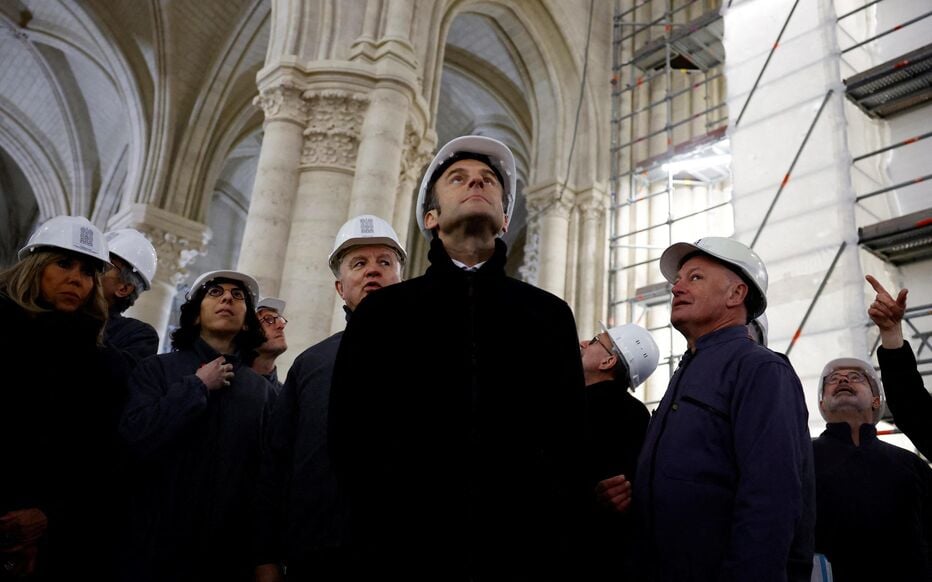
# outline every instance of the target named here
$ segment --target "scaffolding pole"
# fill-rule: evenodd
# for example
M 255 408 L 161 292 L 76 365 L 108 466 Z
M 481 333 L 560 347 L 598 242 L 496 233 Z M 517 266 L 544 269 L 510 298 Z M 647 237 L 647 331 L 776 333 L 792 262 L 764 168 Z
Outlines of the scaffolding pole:
M 754 83 L 744 104 L 735 122 L 734 127 L 737 128 L 740 123 L 749 104 L 759 84 L 761 79 L 769 64 L 774 53 L 779 46 L 780 41 L 800 0 L 795 1 L 776 39 L 758 76 Z
M 803 329 L 827 283 L 835 268 L 847 244 L 846 240 L 840 246 L 818 288 L 803 317 L 802 321 L 793 335 L 785 353 L 788 356 L 800 337 Z
M 612 146 L 613 153 L 621 150 L 650 138 L 672 130 L 675 128 L 690 122 L 697 118 L 722 108 L 727 107 L 727 103 L 723 103 L 713 106 L 677 122 L 672 124 L 669 123 L 664 127 L 639 138 L 618 146 Z
M 860 7 L 850 11 L 840 16 L 836 19 L 836 23 L 869 7 L 882 1 L 883 0 L 873 0 Z
M 852 159 L 852 164 L 867 158 L 892 150 L 921 141 L 932 136 L 932 131 L 913 137 L 907 139 L 892 145 L 888 146 L 863 154 Z
M 867 193 L 856 197 L 854 201 L 859 202 L 865 199 L 897 189 L 910 186 L 921 183 L 928 179 L 932 178 L 932 174 L 921 176 L 914 179 L 903 182 Z
M 885 36 L 924 19 L 932 15 L 932 10 L 919 16 L 899 24 L 890 29 L 864 40 L 841 51 L 842 55 L 861 46 Z
M 774 197 L 750 245 L 751 250 L 755 246 L 777 202 L 790 179 L 794 168 L 800 157 L 825 107 L 833 93 L 833 89 L 829 89 L 826 94 L 812 122 L 809 127 L 805 136 L 797 151 L 789 168 L 782 180 L 777 192 Z

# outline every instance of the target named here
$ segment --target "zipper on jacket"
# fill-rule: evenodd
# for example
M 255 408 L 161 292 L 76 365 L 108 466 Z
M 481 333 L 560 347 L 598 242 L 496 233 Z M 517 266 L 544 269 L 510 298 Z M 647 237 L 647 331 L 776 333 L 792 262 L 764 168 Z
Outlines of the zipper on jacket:
M 685 373 L 686 368 L 693 358 L 692 352 L 687 351 L 684 355 L 679 364 L 674 379 L 675 381 L 670 392 L 671 398 L 671 405 L 662 417 L 660 427 L 651 453 L 648 482 L 648 530 L 653 536 L 655 516 L 653 493 L 655 476 L 657 454 L 661 440 L 665 431 L 667 420 L 671 413 L 675 412 L 677 408 L 677 395 L 679 386 L 682 378 Z
M 730 422 L 730 416 L 726 413 L 712 406 L 690 396 L 686 395 L 681 398 L 682 401 L 690 403 L 705 410 L 710 413 L 723 419 Z

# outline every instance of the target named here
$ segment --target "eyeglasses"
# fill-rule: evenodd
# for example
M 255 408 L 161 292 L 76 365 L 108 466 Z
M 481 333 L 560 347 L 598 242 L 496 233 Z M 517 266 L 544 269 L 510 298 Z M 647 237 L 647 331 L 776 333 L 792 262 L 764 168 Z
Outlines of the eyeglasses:
M 240 301 L 245 300 L 245 291 L 238 287 L 234 287 L 228 290 L 220 285 L 209 285 L 207 287 L 206 294 L 213 298 L 221 298 L 229 291 L 230 294 L 233 300 Z
M 263 324 L 271 326 L 276 324 L 280 321 L 283 327 L 287 325 L 288 321 L 283 316 L 279 315 L 274 316 L 272 315 L 267 315 L 259 318 Z
M 854 370 L 844 372 L 834 372 L 826 377 L 824 381 L 825 385 L 837 385 L 843 378 L 847 380 L 849 384 L 852 383 L 863 383 L 867 382 L 867 377 L 864 373 Z
M 589 341 L 589 345 L 596 343 L 602 347 L 610 355 L 614 355 L 613 351 L 605 346 L 600 340 L 600 334 L 598 334 Z

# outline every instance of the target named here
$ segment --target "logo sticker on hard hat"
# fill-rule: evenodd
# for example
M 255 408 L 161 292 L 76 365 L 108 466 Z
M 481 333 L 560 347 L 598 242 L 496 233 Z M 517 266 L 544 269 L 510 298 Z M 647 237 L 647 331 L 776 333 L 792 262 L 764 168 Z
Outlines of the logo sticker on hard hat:
M 360 229 L 362 234 L 374 234 L 374 226 L 372 218 L 360 218 Z
M 80 226 L 77 232 L 77 240 L 74 241 L 75 246 L 90 250 L 94 250 L 94 232 L 91 228 Z

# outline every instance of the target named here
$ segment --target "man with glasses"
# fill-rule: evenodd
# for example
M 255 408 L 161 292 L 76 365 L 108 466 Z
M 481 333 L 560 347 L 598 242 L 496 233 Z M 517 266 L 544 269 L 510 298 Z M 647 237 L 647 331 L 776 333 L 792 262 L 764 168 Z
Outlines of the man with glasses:
M 625 563 L 629 553 L 633 531 L 631 519 L 627 512 L 631 502 L 631 483 L 650 417 L 647 407 L 630 393 L 653 373 L 659 360 L 659 350 L 650 332 L 636 324 L 626 324 L 603 331 L 587 341 L 579 342 L 586 386 L 587 420 L 589 439 L 587 447 L 587 476 L 593 493 L 583 533 L 586 556 L 581 562 L 586 571 L 577 575 L 586 580 L 625 579 Z
M 874 369 L 868 362 L 854 358 L 841 358 L 829 362 L 823 370 L 818 395 L 820 413 L 827 422 L 826 430 L 813 442 L 816 478 L 816 508 L 815 551 L 825 555 L 831 563 L 834 579 L 840 581 L 909 580 L 932 580 L 932 565 L 929 552 L 932 521 L 932 469 L 914 453 L 878 440 L 876 428 L 884 406 L 884 392 Z
M 260 300 L 257 307 L 257 315 L 261 324 L 266 340 L 257 350 L 258 355 L 253 361 L 251 368 L 271 383 L 277 392 L 281 391 L 282 385 L 277 375 L 276 359 L 288 349 L 284 331 L 288 322 L 284 317 L 286 302 L 280 299 L 272 297 L 267 297 Z
M 179 328 L 172 333 L 172 352 L 145 359 L 136 368 L 130 380 L 129 400 L 120 423 L 120 433 L 132 458 L 137 482 L 132 485 L 131 525 L 125 536 L 127 542 L 125 579 L 137 582 L 172 580 L 251 580 L 255 567 L 256 484 L 259 470 L 260 442 L 267 404 L 275 396 L 271 385 L 246 364 L 265 340 L 255 311 L 259 285 L 251 276 L 235 271 L 214 271 L 202 274 L 194 282 L 181 309 Z
M 287 566 L 289 582 L 354 580 L 349 543 L 349 506 L 332 470 L 327 441 L 328 409 L 333 365 L 344 332 L 340 331 L 306 350 L 295 359 L 282 390 L 274 405 L 266 433 L 260 484 L 260 520 L 259 537 L 262 542 L 256 574 L 257 582 L 283 581 L 283 566 Z M 349 220 L 338 231 L 328 262 L 335 279 L 335 290 L 343 302 L 347 321 L 369 295 L 401 281 L 406 253 L 395 232 L 387 222 L 373 215 L 360 215 Z M 359 364 L 366 369 L 368 361 Z

